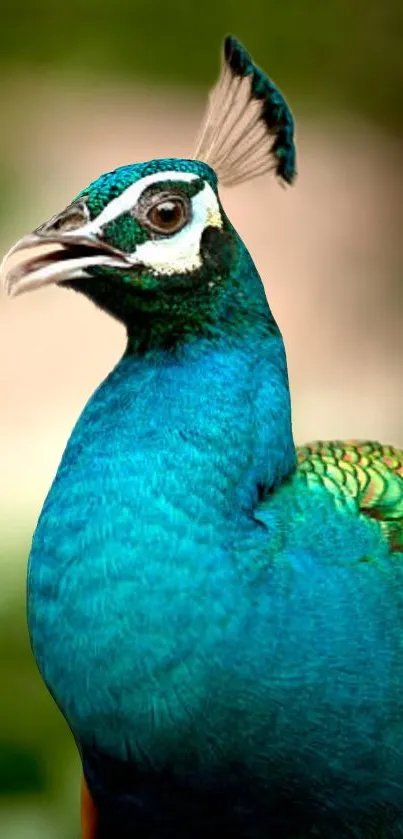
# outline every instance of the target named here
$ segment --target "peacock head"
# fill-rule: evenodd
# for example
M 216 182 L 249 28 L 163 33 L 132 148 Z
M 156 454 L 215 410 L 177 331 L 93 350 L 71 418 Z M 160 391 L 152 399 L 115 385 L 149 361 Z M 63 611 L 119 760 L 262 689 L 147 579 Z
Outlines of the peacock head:
M 161 318 L 171 336 L 215 321 L 239 280 L 237 270 L 243 245 L 225 214 L 219 198 L 217 184 L 232 185 L 273 170 L 281 181 L 292 184 L 295 174 L 295 153 L 292 115 L 280 92 L 254 63 L 248 53 L 232 36 L 225 40 L 222 72 L 211 97 L 195 155 L 193 159 L 162 159 L 121 167 L 98 178 L 79 194 L 67 208 L 18 241 L 5 257 L 4 264 L 17 249 L 27 252 L 22 263 L 8 271 L 5 286 L 11 295 L 54 283 L 68 285 L 82 292 L 127 325 L 130 331 L 152 318 L 154 324 Z M 39 255 L 30 255 L 38 246 L 42 249 Z

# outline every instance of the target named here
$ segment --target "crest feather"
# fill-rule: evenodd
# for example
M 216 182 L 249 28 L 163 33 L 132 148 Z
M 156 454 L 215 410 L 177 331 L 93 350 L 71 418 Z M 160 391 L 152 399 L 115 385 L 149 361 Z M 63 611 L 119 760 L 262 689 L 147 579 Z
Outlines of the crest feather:
M 207 111 L 194 157 L 205 162 L 214 169 L 221 183 L 226 186 L 233 185 L 272 171 L 286 183 L 291 184 L 296 176 L 295 164 L 294 123 L 291 112 L 281 93 L 274 84 L 253 62 L 251 57 L 242 45 L 232 35 L 225 38 L 222 70 L 216 85 L 211 92 Z

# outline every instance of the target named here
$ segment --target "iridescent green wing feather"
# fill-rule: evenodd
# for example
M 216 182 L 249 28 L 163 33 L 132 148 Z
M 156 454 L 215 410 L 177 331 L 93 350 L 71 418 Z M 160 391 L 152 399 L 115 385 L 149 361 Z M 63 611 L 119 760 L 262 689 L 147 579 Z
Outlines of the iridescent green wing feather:
M 342 441 L 324 442 L 320 441 L 298 448 L 298 474 L 305 479 L 308 486 L 323 485 L 333 494 L 338 505 L 347 506 L 358 514 L 367 516 L 378 521 L 385 537 L 389 543 L 392 551 L 403 551 L 403 450 L 375 442 L 359 441 Z

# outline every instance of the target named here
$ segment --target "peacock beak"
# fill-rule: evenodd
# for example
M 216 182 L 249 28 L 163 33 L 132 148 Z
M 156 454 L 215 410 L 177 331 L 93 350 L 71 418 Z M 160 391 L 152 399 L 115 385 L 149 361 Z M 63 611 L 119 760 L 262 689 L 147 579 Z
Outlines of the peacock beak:
M 51 284 L 89 277 L 88 269 L 98 266 L 124 269 L 133 268 L 133 256 L 114 248 L 104 241 L 98 232 L 94 231 L 84 199 L 75 202 L 31 233 L 18 240 L 5 256 L 0 266 L 0 274 L 4 272 L 4 286 L 8 295 L 13 296 Z M 9 267 L 9 262 L 16 252 L 27 252 L 22 260 Z M 40 250 L 35 256 L 30 255 L 31 249 Z

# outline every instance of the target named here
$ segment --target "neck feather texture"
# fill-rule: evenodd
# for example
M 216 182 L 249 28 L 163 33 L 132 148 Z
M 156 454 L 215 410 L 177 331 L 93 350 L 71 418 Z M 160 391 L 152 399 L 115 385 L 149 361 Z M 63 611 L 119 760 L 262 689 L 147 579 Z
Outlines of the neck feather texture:
M 150 702 L 161 703 L 172 678 L 193 680 L 194 654 L 201 637 L 212 650 L 226 637 L 226 614 L 236 614 L 239 594 L 232 546 L 259 539 L 264 530 L 254 518 L 254 508 L 261 493 L 272 489 L 295 469 L 286 362 L 282 340 L 270 317 L 234 335 L 195 339 L 174 352 L 162 348 L 127 353 L 89 401 L 72 434 L 39 521 L 30 558 L 28 598 L 31 641 L 42 675 L 80 741 L 94 740 L 104 752 L 121 756 L 128 741 L 134 751 L 138 729 L 148 732 Z M 214 620 L 206 608 L 207 603 L 218 604 Z

